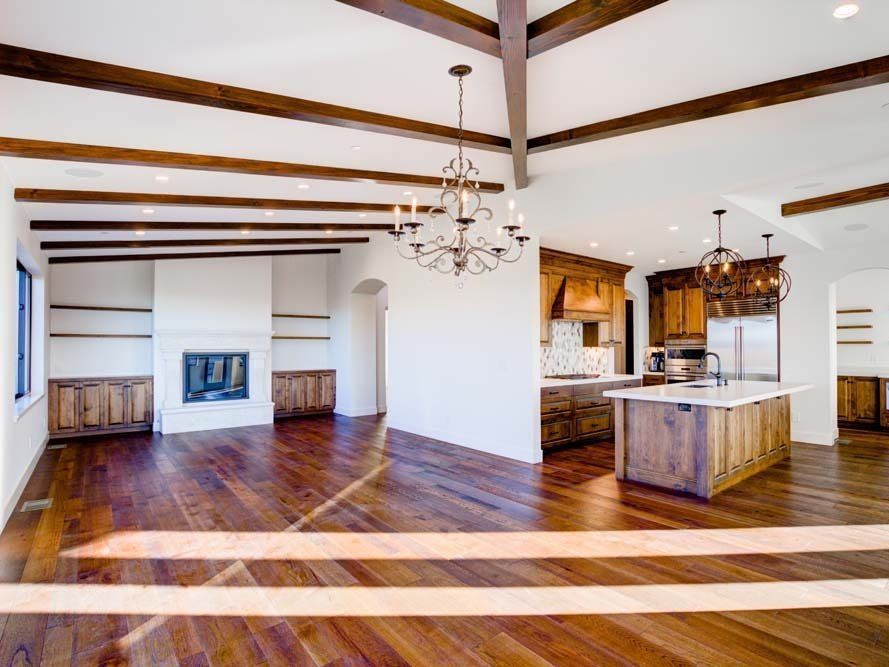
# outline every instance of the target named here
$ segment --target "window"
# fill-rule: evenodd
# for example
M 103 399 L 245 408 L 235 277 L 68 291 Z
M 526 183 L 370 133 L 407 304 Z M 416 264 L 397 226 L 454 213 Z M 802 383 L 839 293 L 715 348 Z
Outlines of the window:
M 20 398 L 30 393 L 31 367 L 31 314 L 32 278 L 30 273 L 21 264 L 17 262 L 17 287 L 18 295 L 17 332 L 16 387 L 15 399 Z

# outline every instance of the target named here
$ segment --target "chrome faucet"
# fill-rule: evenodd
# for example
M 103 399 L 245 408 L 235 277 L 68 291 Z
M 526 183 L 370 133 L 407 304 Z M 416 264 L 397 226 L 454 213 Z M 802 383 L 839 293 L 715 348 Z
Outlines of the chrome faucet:
M 712 356 L 717 360 L 717 370 L 714 374 L 708 370 L 707 376 L 712 375 L 716 381 L 716 386 L 727 386 L 728 382 L 726 378 L 723 377 L 721 370 L 721 359 L 717 353 L 708 351 L 702 357 L 698 367 L 701 368 L 706 368 L 706 363 L 707 357 Z

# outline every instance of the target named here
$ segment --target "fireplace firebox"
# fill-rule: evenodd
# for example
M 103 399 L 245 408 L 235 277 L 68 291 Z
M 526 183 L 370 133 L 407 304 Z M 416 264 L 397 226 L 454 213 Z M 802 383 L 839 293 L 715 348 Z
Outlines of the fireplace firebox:
M 213 353 L 196 353 L 186 352 L 183 356 L 183 403 L 213 402 L 248 398 L 248 353 L 229 353 L 225 352 Z

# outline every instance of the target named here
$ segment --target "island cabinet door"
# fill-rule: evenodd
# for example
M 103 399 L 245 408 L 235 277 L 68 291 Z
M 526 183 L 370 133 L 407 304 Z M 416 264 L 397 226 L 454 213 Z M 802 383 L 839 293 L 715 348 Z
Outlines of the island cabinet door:
M 771 415 L 772 437 L 770 445 L 770 454 L 786 449 L 789 445 L 790 441 L 790 428 L 789 397 L 785 397 L 770 398 L 771 406 Z
M 756 455 L 757 461 L 765 459 L 776 447 L 773 442 L 772 409 L 773 402 L 770 399 L 753 404 L 758 408 L 758 442 Z

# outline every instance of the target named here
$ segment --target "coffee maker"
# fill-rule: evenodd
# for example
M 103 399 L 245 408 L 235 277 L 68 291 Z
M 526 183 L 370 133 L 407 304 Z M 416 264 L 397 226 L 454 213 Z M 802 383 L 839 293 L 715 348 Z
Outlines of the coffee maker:
M 661 351 L 659 352 L 653 352 L 650 354 L 649 365 L 649 372 L 664 372 L 665 368 L 665 353 Z

